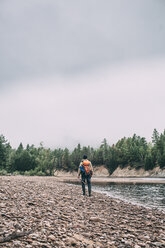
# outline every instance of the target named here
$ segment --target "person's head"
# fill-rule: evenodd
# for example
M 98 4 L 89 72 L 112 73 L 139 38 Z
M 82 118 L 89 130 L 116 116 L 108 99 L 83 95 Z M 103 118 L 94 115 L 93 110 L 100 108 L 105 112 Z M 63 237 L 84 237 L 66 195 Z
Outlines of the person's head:
M 83 159 L 87 159 L 87 155 L 83 155 Z

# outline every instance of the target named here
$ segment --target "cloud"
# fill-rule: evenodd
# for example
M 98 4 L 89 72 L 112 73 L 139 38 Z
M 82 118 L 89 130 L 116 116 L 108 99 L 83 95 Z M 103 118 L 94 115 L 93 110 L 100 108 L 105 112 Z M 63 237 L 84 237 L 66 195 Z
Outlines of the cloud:
M 34 77 L 46 77 L 58 75 L 79 74 L 106 66 L 123 61 L 128 61 L 134 59 L 151 58 L 155 56 L 165 57 L 165 48 L 164 44 L 165 38 L 165 5 L 163 1 L 144 0 L 106 0 L 102 2 L 98 0 L 92 1 L 63 0 L 59 1 L 53 0 L 30 0 L 26 1 L 18 0 L 13 1 L 12 0 L 0 1 L 0 30 L 1 34 L 0 45 L 0 84 L 13 83 L 18 80 L 23 79 L 31 79 Z
M 78 144 L 98 146 L 105 137 L 111 145 L 124 136 L 129 136 L 135 133 L 150 139 L 153 129 L 156 128 L 162 132 L 164 128 L 164 106 L 165 102 L 164 98 L 165 86 L 164 87 L 165 74 L 164 70 L 165 64 L 165 60 L 156 60 L 124 65 L 119 67 L 111 67 L 84 75 L 79 75 L 67 77 L 56 77 L 35 81 L 24 82 L 20 85 L 2 93 L 0 97 L 0 114 L 1 118 L 0 129 L 2 133 L 6 136 L 15 148 L 21 141 L 25 146 L 27 143 L 38 145 L 42 140 L 47 147 L 67 147 L 71 148 Z
M 146 0 L 107 0 L 103 1 L 95 0 L 87 1 L 63 0 L 59 1 L 53 0 L 31 0 L 27 1 L 17 0 L 0 1 L 0 89 L 0 114 L 1 118 L 0 127 L 1 133 L 7 137 L 13 146 L 17 147 L 20 142 L 38 145 L 42 140 L 47 147 L 63 146 L 72 147 L 78 143 L 97 146 L 105 137 L 112 144 L 122 137 L 136 133 L 149 139 L 154 128 L 163 131 L 165 125 L 163 116 L 165 100 L 164 94 L 165 90 L 164 85 L 165 75 L 164 71 L 165 63 L 165 17 L 164 13 L 165 7 L 164 1 Z

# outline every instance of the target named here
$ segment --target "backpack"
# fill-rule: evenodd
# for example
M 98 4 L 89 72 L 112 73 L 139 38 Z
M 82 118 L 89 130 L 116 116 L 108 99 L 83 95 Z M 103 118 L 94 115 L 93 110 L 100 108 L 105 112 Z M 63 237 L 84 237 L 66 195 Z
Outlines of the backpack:
M 82 165 L 85 175 L 91 175 L 92 173 L 92 171 L 90 165 L 90 161 L 89 160 L 86 160 L 82 161 L 83 164 L 83 167 Z

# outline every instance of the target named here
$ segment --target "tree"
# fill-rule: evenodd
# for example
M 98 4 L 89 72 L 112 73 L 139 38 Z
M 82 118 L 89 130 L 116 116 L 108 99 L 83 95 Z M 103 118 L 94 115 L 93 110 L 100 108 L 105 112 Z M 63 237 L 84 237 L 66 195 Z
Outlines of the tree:
M 11 150 L 11 146 L 10 145 L 7 141 L 3 135 L 0 135 L 0 169 L 7 169 L 8 164 L 9 156 Z
M 110 175 L 115 171 L 118 166 L 118 152 L 116 148 L 114 147 L 116 146 L 112 146 L 111 148 L 110 146 L 108 153 L 107 168 L 109 172 Z
M 53 154 L 50 149 L 47 149 L 46 151 L 46 155 L 45 159 L 46 159 L 45 163 L 47 163 L 47 171 L 49 176 L 53 176 L 54 175 L 55 165 L 55 156 L 54 158 Z
M 70 158 L 71 157 L 72 164 L 72 168 L 73 168 L 77 169 L 82 158 L 82 153 L 81 146 L 79 143 L 76 148 L 75 148 L 71 154 Z
M 101 151 L 102 149 L 102 154 L 103 164 L 106 165 L 107 165 L 108 159 L 108 144 L 106 139 L 104 137 L 104 139 L 101 146 L 100 147 Z
M 70 171 L 71 169 L 71 165 L 69 150 L 66 148 L 65 148 L 63 153 L 62 160 L 62 168 L 65 170 Z
M 30 170 L 32 170 L 36 167 L 37 163 L 36 161 L 36 157 L 30 153 L 29 148 L 28 146 L 27 149 L 24 150 L 22 143 L 20 143 L 20 144 L 17 149 L 18 150 L 13 150 L 11 153 L 9 161 L 10 161 L 9 165 L 9 169 L 11 172 L 18 171 L 22 172 Z
M 144 165 L 144 169 L 147 170 L 152 170 L 154 168 L 154 164 L 153 159 L 151 154 L 147 154 L 145 158 Z
M 159 139 L 159 132 L 155 129 L 154 129 L 152 137 L 152 142 L 155 146 L 156 145 Z
M 36 164 L 35 158 L 29 154 L 27 150 L 24 150 L 20 153 L 15 153 L 14 161 L 13 162 L 12 171 L 18 171 L 25 172 L 23 171 L 33 170 L 35 168 Z

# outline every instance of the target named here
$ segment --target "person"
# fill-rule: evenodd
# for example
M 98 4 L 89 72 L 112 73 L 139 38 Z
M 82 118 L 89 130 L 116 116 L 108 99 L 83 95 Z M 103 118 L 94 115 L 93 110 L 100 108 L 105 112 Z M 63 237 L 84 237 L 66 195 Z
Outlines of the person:
M 92 163 L 88 160 L 86 155 L 84 155 L 82 161 L 80 163 L 78 171 L 78 177 L 79 179 L 81 174 L 81 179 L 82 187 L 83 195 L 85 195 L 85 181 L 87 181 L 88 189 L 88 193 L 90 197 L 91 195 L 91 178 L 93 174 L 93 168 Z

